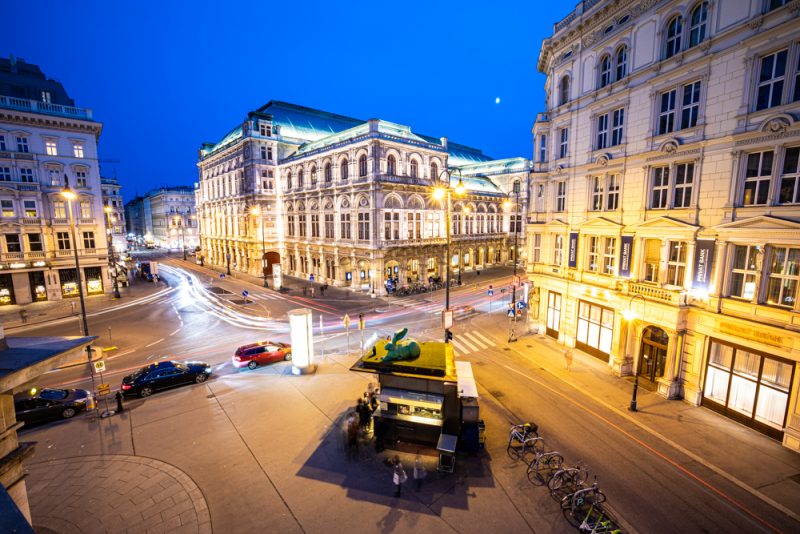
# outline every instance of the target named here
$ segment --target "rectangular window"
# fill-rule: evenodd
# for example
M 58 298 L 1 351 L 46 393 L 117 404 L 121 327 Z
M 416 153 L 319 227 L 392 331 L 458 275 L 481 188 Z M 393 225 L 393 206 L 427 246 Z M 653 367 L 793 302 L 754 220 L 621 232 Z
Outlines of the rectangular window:
M 80 201 L 80 217 L 86 219 L 93 217 L 92 216 L 91 205 L 90 201 Z
M 620 176 L 619 174 L 612 174 L 608 176 L 607 191 L 607 197 L 606 208 L 609 212 L 618 209 L 619 204 Z
M 422 214 L 420 213 L 416 213 L 415 216 L 416 239 L 421 239 L 422 237 Z
M 692 202 L 694 163 L 684 163 L 676 165 L 675 181 L 673 201 L 673 207 L 678 208 L 686 208 L 690 206 Z
M 34 233 L 32 234 L 27 234 L 28 242 L 28 247 L 30 251 L 34 252 L 38 252 L 43 251 L 43 245 L 42 238 L 41 234 Z
M 298 217 L 298 223 L 299 237 L 306 237 L 307 233 L 307 219 L 305 214 L 300 214 Z
M 779 199 L 780 204 L 791 204 L 800 203 L 800 147 L 791 147 L 785 150 L 783 168 L 781 176 Z
M 29 153 L 29 146 L 27 137 L 16 136 L 17 152 L 25 153 Z
M 48 171 L 50 179 L 50 185 L 55 186 L 62 186 L 61 173 L 59 169 L 49 168 Z
M 56 235 L 57 246 L 59 250 L 71 250 L 71 244 L 70 237 L 68 232 L 57 232 Z
M 5 137 L 4 135 L 0 135 L 0 151 L 6 151 L 7 149 Z
M 411 240 L 414 239 L 414 214 L 412 213 L 408 213 L 407 216 L 407 239 Z
M 616 238 L 605 238 L 605 246 L 603 260 L 603 270 L 604 274 L 610 275 L 614 274 L 616 251 Z
M 74 143 L 73 146 L 73 154 L 75 158 L 83 158 L 84 156 L 84 149 L 83 144 L 79 143 Z
M 259 131 L 261 136 L 267 136 L 267 137 L 271 136 L 271 126 L 263 123 L 259 123 Z
M 683 94 L 681 110 L 681 129 L 690 128 L 696 126 L 699 113 L 699 105 L 701 89 L 701 82 L 697 81 L 683 86 Z
M 674 131 L 675 111 L 675 106 L 676 90 L 674 89 L 661 94 L 661 99 L 659 115 L 658 130 L 658 135 L 669 133 Z
M 610 146 L 615 146 L 622 143 L 624 126 L 624 108 L 621 108 L 614 111 L 612 117 L 612 126 Z
M 597 117 L 597 128 L 596 149 L 602 149 L 608 147 L 608 120 L 609 118 L 608 114 L 604 114 Z
M 15 217 L 15 212 L 12 200 L 2 200 L 0 203 L 0 208 L 2 212 L 2 217 Z
M 564 263 L 563 262 L 564 237 L 561 235 L 556 235 L 554 239 L 553 258 L 553 264 L 560 266 Z
M 320 238 L 320 227 L 319 214 L 311 214 L 311 238 Z
M 541 263 L 541 250 L 542 234 L 538 233 L 533 235 L 533 263 Z
M 559 153 L 559 158 L 566 158 L 568 151 L 568 147 L 569 129 L 565 127 L 560 129 L 559 134 L 560 138 Z
M 324 216 L 325 224 L 325 239 L 334 239 L 334 215 L 330 213 L 326 213 Z
M 796 66 L 794 86 L 793 101 L 800 101 L 800 53 L 798 53 L 797 66 Z M 1 151 L 5 149 L 0 148 Z
M 613 335 L 614 310 L 584 301 L 578 301 L 578 316 L 576 336 L 576 346 L 581 349 L 604 359 L 610 354 Z
M 766 109 L 780 105 L 783 91 L 788 50 L 782 50 L 771 54 L 761 57 L 760 61 L 757 90 L 756 103 L 756 110 Z
M 556 188 L 555 211 L 558 212 L 565 212 L 566 196 L 566 181 L 562 181 L 557 183 Z
M 295 234 L 295 219 L 294 215 L 288 215 L 287 218 L 287 231 L 289 236 L 294 236 Z
M 363 212 L 358 212 L 358 239 L 365 241 L 370 239 L 370 220 L 369 213 Z
M 683 286 L 685 282 L 686 262 L 687 247 L 684 242 L 671 241 L 668 243 L 669 249 L 669 255 L 667 267 L 667 277 L 666 284 L 676 286 Z
M 743 299 L 750 300 L 754 299 L 757 280 L 758 270 L 758 261 L 760 256 L 760 252 L 758 248 L 754 246 L 744 245 L 735 245 L 733 253 L 733 266 L 731 277 L 730 296 Z
M 604 201 L 604 188 L 603 177 L 596 176 L 592 178 L 592 195 L 591 210 L 598 211 L 603 209 Z
M 85 231 L 81 234 L 83 234 L 83 249 L 95 249 L 95 243 L 94 232 L 90 231 Z
M 384 238 L 387 242 L 392 239 L 392 213 L 386 212 L 384 215 Z
M 766 303 L 780 306 L 793 307 L 795 303 L 798 281 L 800 277 L 800 249 L 783 247 L 771 247 L 766 296 Z
M 653 168 L 653 177 L 651 195 L 651 209 L 664 209 L 668 207 L 669 185 L 669 167 L 657 167 Z
M 79 187 L 87 187 L 87 175 L 86 171 L 80 170 L 75 172 L 76 178 L 76 185 Z
M 768 201 L 769 189 L 771 178 L 774 155 L 774 151 L 765 151 L 748 154 L 745 176 L 742 204 L 746 206 L 753 205 L 765 205 Z
M 15 253 L 22 252 L 22 249 L 19 234 L 5 234 L 7 252 L 11 253 Z
M 24 200 L 23 203 L 25 217 L 31 217 L 33 218 L 38 217 L 38 212 L 35 200 Z
M 46 154 L 50 156 L 56 156 L 58 155 L 57 148 L 57 144 L 55 140 L 45 140 L 45 144 Z
M 266 160 L 267 158 L 267 151 L 265 146 L 261 146 L 260 148 L 261 158 L 262 160 Z
M 351 224 L 351 219 L 349 213 L 340 213 L 340 238 L 343 239 L 348 240 L 352 239 Z
M 12 168 L 8 167 L 0 166 L 0 181 L 10 181 L 12 180 L 11 169 Z
M 547 162 L 547 135 L 542 134 L 540 135 L 539 152 L 539 162 Z
M 271 161 L 273 158 L 273 151 L 272 147 L 267 147 L 267 157 L 266 159 Z
M 599 246 L 600 238 L 596 236 L 589 236 L 587 245 L 587 263 L 586 270 L 592 272 L 598 272 L 599 268 Z
M 53 208 L 53 218 L 59 218 L 63 219 L 67 217 L 66 206 L 66 202 L 58 200 L 52 202 Z
M 34 181 L 33 176 L 33 169 L 27 168 L 19 168 L 20 178 L 20 182 L 31 183 Z

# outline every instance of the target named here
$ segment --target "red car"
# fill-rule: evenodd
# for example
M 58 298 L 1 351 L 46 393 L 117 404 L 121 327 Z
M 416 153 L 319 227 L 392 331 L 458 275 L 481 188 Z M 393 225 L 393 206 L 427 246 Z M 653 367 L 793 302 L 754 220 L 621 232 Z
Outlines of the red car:
M 291 361 L 291 345 L 286 343 L 267 341 L 263 341 L 239 347 L 236 351 L 232 359 L 233 367 L 240 368 L 247 367 L 252 370 L 261 365 L 282 360 Z

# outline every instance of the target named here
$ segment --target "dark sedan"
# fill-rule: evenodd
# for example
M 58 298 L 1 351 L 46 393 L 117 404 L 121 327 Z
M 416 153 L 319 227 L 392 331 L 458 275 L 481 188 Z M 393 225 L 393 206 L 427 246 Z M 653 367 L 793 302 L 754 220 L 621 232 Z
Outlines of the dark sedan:
M 156 391 L 193 383 L 202 383 L 206 381 L 211 373 L 211 368 L 209 364 L 201 362 L 185 362 L 164 361 L 146 366 L 123 378 L 121 388 L 123 395 L 145 397 L 149 396 Z
M 26 394 L 15 396 L 14 401 L 17 420 L 27 424 L 31 424 L 70 418 L 92 406 L 92 400 L 89 391 L 78 389 L 50 389 L 46 388 L 39 391 L 33 390 Z

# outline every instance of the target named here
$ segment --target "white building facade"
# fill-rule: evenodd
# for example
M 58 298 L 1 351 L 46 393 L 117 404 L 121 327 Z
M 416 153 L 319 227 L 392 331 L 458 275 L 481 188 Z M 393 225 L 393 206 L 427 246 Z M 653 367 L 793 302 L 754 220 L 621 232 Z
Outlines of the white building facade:
M 800 359 L 800 123 L 800 2 L 749 0 L 686 1 L 643 0 L 635 4 L 586 0 L 554 27 L 554 34 L 543 42 L 537 69 L 546 75 L 547 109 L 537 117 L 534 129 L 531 224 L 527 225 L 527 271 L 535 286 L 532 315 L 547 335 L 599 357 L 621 374 L 638 373 L 641 382 L 668 397 L 706 406 L 783 441 L 786 446 L 800 450 L 800 415 L 797 364 Z
M 80 256 L 81 276 L 86 294 L 100 294 L 109 291 L 106 234 L 97 150 L 102 125 L 92 119 L 91 110 L 73 107 L 59 83 L 56 87 L 63 95 L 52 89 L 53 81 L 46 81 L 37 67 L 22 63 L 19 68 L 33 73 L 19 72 L 13 59 L 9 67 L 7 60 L 0 64 L 2 77 L 20 85 L 48 83 L 47 89 L 36 93 L 41 99 L 35 100 L 0 95 L 0 232 L 0 305 L 19 304 L 79 296 L 73 246 L 77 246 Z M 77 244 L 72 242 L 67 202 L 60 195 L 67 182 L 79 197 L 71 203 L 76 227 Z
M 195 191 L 193 187 L 187 186 L 173 186 L 154 189 L 147 193 L 144 198 L 144 202 L 150 209 L 145 208 L 145 213 L 149 213 L 149 226 L 152 230 L 153 241 L 157 246 L 170 249 L 179 249 L 183 246 L 188 250 L 193 250 L 199 243 L 199 235 L 195 204 Z
M 106 215 L 107 233 L 110 227 L 111 238 L 114 249 L 117 254 L 127 251 L 127 243 L 125 213 L 123 199 L 121 193 L 121 186 L 118 180 L 114 178 L 101 178 L 101 183 L 104 209 L 110 207 L 110 213 L 106 209 Z
M 215 145 L 204 145 L 200 152 L 200 178 L 197 194 L 203 256 L 213 264 L 258 275 L 272 275 L 277 264 L 283 273 L 309 280 L 380 294 L 391 288 L 443 279 L 446 259 L 446 206 L 432 197 L 433 188 L 450 177 L 453 187 L 462 179 L 468 194 L 453 200 L 452 253 L 450 259 L 454 271 L 478 269 L 508 262 L 513 255 L 512 220 L 517 222 L 519 246 L 524 240 L 522 220 L 526 209 L 529 162 L 521 158 L 494 162 L 477 150 L 413 133 L 409 127 L 378 120 L 363 121 L 281 102 L 271 102 L 248 116 L 248 120 Z M 510 195 L 513 202 L 510 210 L 504 206 Z

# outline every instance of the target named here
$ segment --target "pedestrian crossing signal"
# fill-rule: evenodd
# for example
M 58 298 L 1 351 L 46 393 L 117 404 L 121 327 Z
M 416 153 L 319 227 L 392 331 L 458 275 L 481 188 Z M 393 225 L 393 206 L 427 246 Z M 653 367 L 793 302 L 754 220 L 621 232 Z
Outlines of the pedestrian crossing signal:
M 453 338 L 453 334 L 452 333 L 449 329 L 446 329 L 445 332 L 445 343 L 449 343 Z

